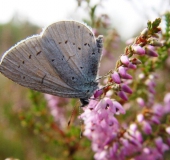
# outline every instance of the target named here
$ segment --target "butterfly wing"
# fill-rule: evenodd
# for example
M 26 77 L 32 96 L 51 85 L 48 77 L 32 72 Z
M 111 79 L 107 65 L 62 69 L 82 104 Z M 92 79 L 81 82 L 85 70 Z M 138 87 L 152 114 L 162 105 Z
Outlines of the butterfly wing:
M 76 91 L 65 83 L 58 75 L 54 68 L 51 65 L 46 57 L 42 47 L 41 47 L 39 42 L 41 38 L 40 36 L 34 36 L 23 41 L 13 47 L 3 55 L 0 66 L 0 72 L 10 79 L 19 84 L 26 87 L 42 92 L 60 96 L 65 97 L 78 97 L 82 94 L 80 92 Z
M 101 55 L 101 50 L 102 46 L 101 37 L 96 41 L 92 31 L 85 25 L 81 23 L 73 21 L 61 21 L 56 23 L 55 23 L 46 28 L 42 36 L 43 46 L 45 46 L 48 51 L 47 57 L 50 61 L 50 54 L 52 53 L 57 57 L 55 58 L 60 59 L 60 61 L 56 61 L 54 60 L 52 64 L 54 68 L 58 71 L 59 74 L 68 85 L 69 82 L 73 88 L 82 90 L 86 90 L 86 84 L 92 85 L 91 82 L 95 81 L 97 74 L 98 67 Z M 61 68 L 58 66 L 62 66 Z
M 94 81 L 97 74 L 97 68 L 101 53 L 97 55 L 91 57 L 93 50 L 96 54 L 99 48 L 93 35 L 91 31 L 84 25 L 80 23 L 72 21 L 62 21 L 53 24 L 46 28 L 42 34 L 40 35 L 29 38 L 19 43 L 15 46 L 5 53 L 1 60 L 0 68 L 0 72 L 4 74 L 7 77 L 21 85 L 38 91 L 55 95 L 64 97 L 83 98 L 88 96 L 85 94 L 87 89 L 93 90 L 97 87 L 89 88 L 91 87 L 84 84 Z M 96 61 L 96 65 L 92 64 Z M 85 42 L 84 37 L 87 37 Z

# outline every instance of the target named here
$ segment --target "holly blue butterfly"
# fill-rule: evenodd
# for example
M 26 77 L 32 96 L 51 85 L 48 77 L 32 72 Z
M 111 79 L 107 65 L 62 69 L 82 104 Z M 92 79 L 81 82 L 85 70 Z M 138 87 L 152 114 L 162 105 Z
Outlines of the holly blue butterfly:
M 50 25 L 46 28 L 43 31 L 40 35 L 36 35 L 23 40 L 8 50 L 2 57 L 0 65 L 0 72 L 7 77 L 17 83 L 21 85 L 32 89 L 38 91 L 62 97 L 75 98 L 79 98 L 82 104 L 82 107 L 89 103 L 89 99 L 93 94 L 94 91 L 98 88 L 97 75 L 100 60 L 102 51 L 102 36 L 98 36 L 96 39 L 91 29 L 84 24 L 74 21 L 60 21 Z

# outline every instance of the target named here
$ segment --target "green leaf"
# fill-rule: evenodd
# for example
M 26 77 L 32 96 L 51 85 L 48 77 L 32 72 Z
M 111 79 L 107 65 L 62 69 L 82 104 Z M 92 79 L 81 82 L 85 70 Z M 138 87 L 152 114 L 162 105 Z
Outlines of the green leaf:
M 148 21 L 147 25 L 149 30 L 151 30 L 152 26 L 151 21 Z
M 152 27 L 153 28 L 157 28 L 161 22 L 161 18 L 157 18 L 157 20 L 156 18 L 154 22 L 153 20 Z

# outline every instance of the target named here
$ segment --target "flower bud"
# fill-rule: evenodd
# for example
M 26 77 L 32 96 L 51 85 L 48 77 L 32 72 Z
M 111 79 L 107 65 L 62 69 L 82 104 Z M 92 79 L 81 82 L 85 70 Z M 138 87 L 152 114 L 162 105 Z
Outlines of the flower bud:
M 121 82 L 121 79 L 119 75 L 115 70 L 114 72 L 111 76 L 113 81 L 118 84 L 122 83 Z
M 168 134 L 170 135 L 170 127 L 168 127 L 165 129 Z
M 126 101 L 128 100 L 128 98 L 127 96 L 123 91 L 119 91 L 118 94 L 119 97 Z
M 126 65 L 130 64 L 129 63 L 129 60 L 127 56 L 126 55 L 122 55 L 120 58 L 121 62 Z
M 135 54 L 137 54 L 141 56 L 145 55 L 145 51 L 141 46 L 137 45 L 135 46 L 133 46 L 133 50 Z
M 149 47 L 148 45 L 145 49 L 147 55 L 153 57 L 158 57 L 158 54 L 155 52 L 154 47 L 149 45 Z
M 122 84 L 121 87 L 122 91 L 126 92 L 127 93 L 132 94 L 132 90 L 131 89 L 128 85 L 124 84 Z
M 135 65 L 140 64 L 142 63 L 139 59 L 135 58 L 133 58 L 130 60 L 132 63 L 133 64 L 137 64 Z
M 128 69 L 122 66 L 121 65 L 118 69 L 119 75 L 120 73 L 121 78 L 126 79 L 132 79 L 132 76 L 125 71 Z
M 152 128 L 150 124 L 148 122 L 144 121 L 143 124 L 143 131 L 147 134 L 151 134 L 152 132 Z
M 138 67 L 134 64 L 133 64 L 130 62 L 128 66 L 128 68 L 132 69 L 136 69 Z
M 140 97 L 139 96 L 136 100 L 138 104 L 142 107 L 146 106 L 145 105 L 145 104 L 144 100 Z
M 155 38 L 152 38 L 148 39 L 149 44 L 153 46 L 163 46 L 163 44 L 156 39 Z
M 148 33 L 148 28 L 147 28 L 143 29 L 143 31 L 141 33 L 141 35 L 146 36 Z
M 138 114 L 137 116 L 137 120 L 138 122 L 142 122 L 144 119 L 144 118 L 143 114 Z
M 126 71 L 125 67 L 120 66 L 118 69 L 120 75 L 123 77 L 126 75 Z
M 101 89 L 97 90 L 96 90 L 94 94 L 94 98 L 98 98 L 99 97 L 103 94 L 103 90 Z

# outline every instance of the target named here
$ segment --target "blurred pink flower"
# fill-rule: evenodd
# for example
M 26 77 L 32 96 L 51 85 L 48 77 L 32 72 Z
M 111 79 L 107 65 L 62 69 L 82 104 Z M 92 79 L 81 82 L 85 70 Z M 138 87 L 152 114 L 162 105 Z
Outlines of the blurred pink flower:
M 146 106 L 145 105 L 145 104 L 144 100 L 140 97 L 137 98 L 137 103 L 142 107 Z
M 68 99 L 67 98 L 63 98 L 47 94 L 44 94 L 46 101 L 47 99 L 47 104 L 50 110 L 51 114 L 54 118 L 55 122 L 56 120 L 56 123 L 60 124 L 58 125 L 63 128 L 64 127 L 66 127 L 67 123 L 67 121 L 64 115 L 65 115 L 65 111 L 64 106 L 65 105 L 68 103 Z

